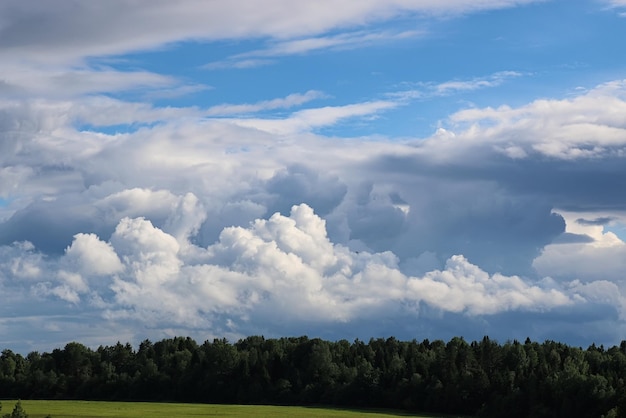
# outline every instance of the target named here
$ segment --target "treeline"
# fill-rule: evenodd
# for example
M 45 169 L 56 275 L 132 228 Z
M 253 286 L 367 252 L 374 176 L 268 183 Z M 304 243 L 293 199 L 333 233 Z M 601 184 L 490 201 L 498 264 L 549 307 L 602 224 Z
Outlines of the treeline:
M 132 400 L 228 403 L 314 404 L 353 407 L 394 408 L 415 411 L 496 417 L 626 417 L 626 341 L 607 349 L 593 345 L 585 350 L 549 340 L 543 343 L 512 341 L 502 345 L 485 337 L 481 341 L 468 343 L 460 337 L 445 341 L 400 341 L 396 338 L 332 342 L 304 337 L 271 339 L 255 336 L 231 344 L 225 339 L 204 342 L 200 345 L 190 338 L 178 337 L 157 342 L 143 341 L 136 350 L 129 344 L 103 346 L 93 350 L 79 343 L 70 343 L 49 353 L 30 352 L 26 357 L 5 349 L 0 356 L 0 398 L 47 399 Z

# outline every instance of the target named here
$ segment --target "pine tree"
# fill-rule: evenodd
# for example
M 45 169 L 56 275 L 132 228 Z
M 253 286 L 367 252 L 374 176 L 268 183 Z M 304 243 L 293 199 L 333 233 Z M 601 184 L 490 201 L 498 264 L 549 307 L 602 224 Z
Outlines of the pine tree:
M 22 407 L 21 402 L 22 401 L 18 400 L 10 416 L 12 418 L 28 418 L 28 416 Z

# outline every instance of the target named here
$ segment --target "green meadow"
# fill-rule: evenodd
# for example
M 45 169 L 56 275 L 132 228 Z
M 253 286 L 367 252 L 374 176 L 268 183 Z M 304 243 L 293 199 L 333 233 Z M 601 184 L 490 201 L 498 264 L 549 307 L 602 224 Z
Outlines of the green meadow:
M 98 418 L 102 417 L 139 418 L 163 418 L 234 417 L 242 417 L 271 418 L 275 417 L 330 418 L 344 418 L 356 417 L 379 418 L 414 417 L 425 418 L 433 418 L 432 416 L 414 415 L 399 412 L 387 411 L 335 409 L 312 407 L 239 405 L 186 404 L 180 403 L 121 402 L 22 400 L 22 406 L 30 418 L 43 418 L 49 415 L 53 418 Z M 5 399 L 2 403 L 2 414 L 10 413 L 17 401 Z

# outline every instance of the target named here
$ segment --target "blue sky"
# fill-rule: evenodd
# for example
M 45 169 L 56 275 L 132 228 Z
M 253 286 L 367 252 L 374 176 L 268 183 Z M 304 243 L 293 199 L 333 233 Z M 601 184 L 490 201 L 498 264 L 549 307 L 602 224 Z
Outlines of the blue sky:
M 578 345 L 619 343 L 626 330 L 626 163 L 626 57 L 624 53 L 626 1 L 498 0 L 289 1 L 285 0 L 212 2 L 194 1 L 23 2 L 11 0 L 0 3 L 0 226 L 1 346 L 20 351 L 49 350 L 74 340 L 90 345 L 187 335 L 195 338 L 303 335 L 353 339 L 395 335 L 401 339 L 440 338 L 555 339 Z

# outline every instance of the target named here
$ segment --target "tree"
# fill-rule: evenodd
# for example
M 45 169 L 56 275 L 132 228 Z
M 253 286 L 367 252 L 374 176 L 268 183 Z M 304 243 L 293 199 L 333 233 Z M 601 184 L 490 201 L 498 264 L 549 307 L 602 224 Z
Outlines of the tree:
M 11 414 L 6 414 L 5 413 L 4 418 L 28 418 L 28 416 L 22 407 L 21 402 L 22 401 L 18 400 Z

